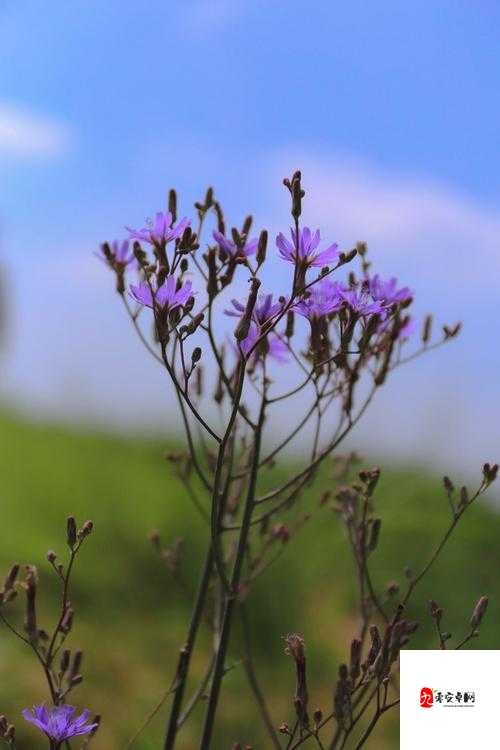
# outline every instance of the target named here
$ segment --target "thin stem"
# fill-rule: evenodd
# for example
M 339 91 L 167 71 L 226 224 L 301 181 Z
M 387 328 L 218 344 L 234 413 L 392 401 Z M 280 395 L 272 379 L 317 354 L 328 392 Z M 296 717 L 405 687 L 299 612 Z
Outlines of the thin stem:
M 260 410 L 258 424 L 254 434 L 254 441 L 251 473 L 247 493 L 241 528 L 238 541 L 236 555 L 230 585 L 230 591 L 226 598 L 226 604 L 221 629 L 219 645 L 217 652 L 212 683 L 200 747 L 200 750 L 208 750 L 212 737 L 216 713 L 225 666 L 225 660 L 230 638 L 233 616 L 238 594 L 244 557 L 251 525 L 251 520 L 254 509 L 261 444 L 266 402 L 263 397 Z
M 281 745 L 265 699 L 257 678 L 253 660 L 250 630 L 247 613 L 245 606 L 242 604 L 240 608 L 243 630 L 243 636 L 245 651 L 245 656 L 243 663 L 249 684 L 253 693 L 261 715 L 264 724 L 266 728 L 271 742 L 277 750 L 281 750 Z
M 177 734 L 179 728 L 178 724 L 192 653 L 202 618 L 213 567 L 213 556 L 212 545 L 209 544 L 201 579 L 189 628 L 186 642 L 180 652 L 177 667 L 174 688 L 174 698 L 170 713 L 164 745 L 164 750 L 170 750 L 174 747 Z

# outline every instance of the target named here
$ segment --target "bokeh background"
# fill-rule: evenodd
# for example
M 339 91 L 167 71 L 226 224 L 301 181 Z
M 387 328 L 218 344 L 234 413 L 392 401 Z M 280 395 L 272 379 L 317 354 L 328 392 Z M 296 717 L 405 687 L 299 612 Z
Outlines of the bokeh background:
M 124 236 L 124 225 L 139 226 L 165 204 L 167 188 L 176 186 L 186 214 L 211 183 L 235 225 L 251 210 L 257 224 L 275 232 L 288 226 L 287 203 L 280 179 L 300 166 L 309 195 L 304 217 L 346 248 L 365 238 L 377 268 L 414 288 L 418 314 L 434 311 L 437 322 L 465 321 L 463 333 L 454 343 L 398 372 L 354 435 L 351 445 L 384 467 L 383 501 L 388 520 L 376 574 L 381 583 L 424 555 L 447 517 L 439 474 L 450 473 L 458 483 L 475 481 L 481 462 L 498 458 L 500 443 L 499 363 L 500 175 L 498 151 L 500 7 L 494 0 L 405 3 L 391 0 L 342 4 L 297 0 L 63 1 L 0 2 L 0 273 L 1 295 L 0 405 L 2 541 L 0 555 L 4 567 L 13 559 L 42 563 L 47 548 L 62 545 L 64 518 L 70 510 L 95 520 L 99 531 L 87 550 L 75 585 L 83 616 L 77 640 L 88 647 L 88 681 L 81 699 L 107 716 L 97 748 L 121 747 L 163 692 L 182 633 L 188 604 L 153 556 L 145 536 L 152 527 L 160 527 L 166 538 L 187 537 L 186 580 L 192 581 L 199 559 L 202 532 L 162 457 L 166 446 L 178 446 L 178 418 L 161 373 L 147 360 L 124 319 L 110 279 L 93 253 L 103 239 Z M 289 630 L 304 631 L 310 650 L 318 703 L 329 704 L 332 675 L 348 644 L 355 602 L 342 536 L 333 517 L 328 524 L 309 525 L 297 543 L 303 554 L 288 553 L 255 593 L 256 649 L 268 686 L 280 685 L 272 705 L 278 722 L 285 718 L 293 685 L 279 637 Z M 452 628 L 464 629 L 475 598 L 486 592 L 493 595 L 490 619 L 480 645 L 496 649 L 500 604 L 495 602 L 498 526 L 494 492 L 489 503 L 474 511 L 420 598 L 442 597 Z M 14 712 L 42 696 L 42 682 L 23 651 L 2 633 L 0 640 L 1 711 Z M 248 709 L 244 681 L 235 668 L 227 680 L 225 722 L 219 740 L 222 749 L 236 740 L 265 744 Z M 162 711 L 137 747 L 157 747 L 163 719 Z M 375 737 L 376 747 L 397 747 L 395 729 Z M 50 593 L 54 584 L 44 570 L 42 582 Z M 184 748 L 196 746 L 186 734 Z M 310 567 L 299 565 L 306 552 Z

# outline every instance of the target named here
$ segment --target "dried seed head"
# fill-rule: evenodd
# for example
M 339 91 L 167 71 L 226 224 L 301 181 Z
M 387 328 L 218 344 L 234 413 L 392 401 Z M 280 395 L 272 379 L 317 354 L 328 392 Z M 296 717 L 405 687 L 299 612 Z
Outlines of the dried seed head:
M 93 531 L 94 525 L 92 520 L 87 520 L 79 531 L 77 536 L 81 539 L 83 539 L 90 535 Z

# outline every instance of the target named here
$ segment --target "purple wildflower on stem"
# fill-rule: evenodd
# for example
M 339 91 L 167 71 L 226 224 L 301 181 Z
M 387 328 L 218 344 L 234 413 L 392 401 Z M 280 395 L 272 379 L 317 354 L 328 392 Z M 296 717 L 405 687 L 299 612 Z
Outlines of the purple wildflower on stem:
M 342 294 L 345 289 L 342 285 L 337 282 L 333 282 L 328 279 L 322 279 L 311 287 L 308 296 L 294 305 L 294 308 L 297 312 L 310 320 L 319 318 L 339 311 L 346 302 Z
M 262 326 L 267 322 L 275 317 L 282 309 L 285 302 L 273 302 L 273 294 L 268 294 L 264 295 L 260 293 L 257 303 L 254 308 L 252 315 L 252 319 L 257 325 Z M 233 306 L 234 310 L 229 309 L 224 311 L 226 315 L 241 318 L 245 311 L 245 305 L 233 298 L 231 302 Z
M 379 301 L 373 301 L 366 290 L 350 289 L 340 291 L 342 296 L 352 311 L 363 317 L 375 314 L 381 314 L 384 310 L 384 305 Z
M 158 307 L 173 309 L 186 303 L 188 299 L 193 296 L 191 280 L 180 284 L 173 275 L 170 275 L 162 285 L 155 291 L 148 282 L 141 282 L 139 285 L 130 285 L 130 294 L 132 298 L 140 304 L 153 309 L 153 298 Z
M 242 246 L 238 246 L 235 242 L 225 237 L 225 235 L 218 231 L 214 231 L 213 236 L 220 248 L 228 254 L 231 258 L 235 259 L 238 257 L 245 258 L 255 254 L 258 244 L 258 239 L 256 238 L 246 240 Z
M 324 250 L 317 252 L 321 238 L 319 229 L 312 233 L 308 227 L 305 227 L 298 232 L 298 242 L 296 231 L 291 227 L 291 242 L 281 233 L 277 234 L 276 243 L 280 254 L 283 259 L 293 263 L 297 263 L 307 267 L 322 267 L 334 263 L 338 258 L 340 254 L 337 243 L 332 244 Z
M 397 288 L 398 280 L 394 277 L 384 282 L 377 274 L 367 282 L 370 293 L 373 299 L 381 302 L 385 305 L 399 304 L 411 300 L 413 296 L 412 292 L 407 286 L 400 289 Z
M 31 710 L 27 709 L 23 710 L 22 714 L 25 720 L 34 725 L 39 729 L 51 740 L 56 750 L 61 746 L 62 742 L 76 736 L 87 734 L 94 730 L 99 725 L 96 723 L 87 723 L 91 712 L 85 709 L 80 716 L 74 716 L 76 708 L 70 705 L 54 706 L 48 710 L 44 705 L 37 705 Z
M 283 364 L 289 361 L 289 352 L 286 345 L 274 332 L 270 332 L 259 344 L 255 349 L 251 356 L 252 365 L 254 366 L 265 356 L 269 356 L 277 362 Z M 254 323 L 252 323 L 247 337 L 240 342 L 240 347 L 242 352 L 246 356 L 261 336 L 260 328 Z
M 186 228 L 190 225 L 190 221 L 185 217 L 178 222 L 177 226 L 173 226 L 172 214 L 169 212 L 165 213 L 157 212 L 153 225 L 137 230 L 127 227 L 126 228 L 131 239 L 147 242 L 152 245 L 164 245 L 173 240 L 180 238 L 183 234 Z
M 124 267 L 131 263 L 134 259 L 133 252 L 129 248 L 129 240 L 118 241 L 116 240 L 110 244 L 109 248 L 111 252 L 111 257 L 115 264 L 119 264 Z

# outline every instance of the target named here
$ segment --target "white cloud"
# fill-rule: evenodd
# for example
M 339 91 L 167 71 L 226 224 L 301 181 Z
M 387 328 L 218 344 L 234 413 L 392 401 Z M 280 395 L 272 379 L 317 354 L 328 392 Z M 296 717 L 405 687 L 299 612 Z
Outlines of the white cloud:
M 367 240 L 375 258 L 398 272 L 403 268 L 426 280 L 430 277 L 446 285 L 462 282 L 466 279 L 477 288 L 490 281 L 496 283 L 493 271 L 500 272 L 500 213 L 453 188 L 432 178 L 426 179 L 390 174 L 363 161 L 326 155 L 317 155 L 306 150 L 284 150 L 273 157 L 271 170 L 274 184 L 278 184 L 278 178 L 300 165 L 309 199 L 305 204 L 305 217 L 339 239 L 346 248 L 359 239 Z
M 19 158 L 46 157 L 54 157 L 64 153 L 68 146 L 70 138 L 68 129 L 65 125 L 49 117 L 37 115 L 30 111 L 14 105 L 0 102 L 0 153 Z

